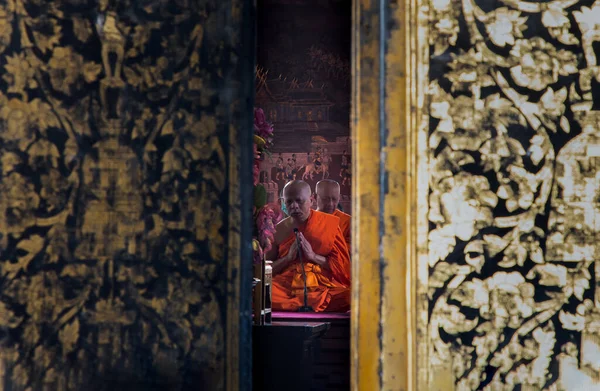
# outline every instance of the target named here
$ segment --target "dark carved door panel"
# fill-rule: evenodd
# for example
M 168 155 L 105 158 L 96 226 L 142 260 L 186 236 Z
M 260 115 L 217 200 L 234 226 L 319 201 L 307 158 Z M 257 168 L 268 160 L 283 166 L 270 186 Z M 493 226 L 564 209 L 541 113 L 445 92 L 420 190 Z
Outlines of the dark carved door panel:
M 54 2 L 35 0 L 10 0 L 0 5 L 0 263 L 0 390 L 150 390 L 203 390 L 246 389 L 249 383 L 249 304 L 239 294 L 248 288 L 249 264 L 249 223 L 250 149 L 253 79 L 253 8 L 241 0 L 111 1 L 66 0 Z

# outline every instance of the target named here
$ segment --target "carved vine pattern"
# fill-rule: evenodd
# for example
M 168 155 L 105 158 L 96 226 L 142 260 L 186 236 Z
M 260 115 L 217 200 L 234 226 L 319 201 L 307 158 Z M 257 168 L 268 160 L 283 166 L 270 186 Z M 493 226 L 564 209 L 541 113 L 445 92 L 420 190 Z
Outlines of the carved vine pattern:
M 120 381 L 124 384 L 146 384 L 174 389 L 194 383 L 218 390 L 222 387 L 224 365 L 225 255 L 224 210 L 227 206 L 226 153 L 228 135 L 219 88 L 232 59 L 230 37 L 222 31 L 219 7 L 228 7 L 225 1 L 107 1 L 67 0 L 55 2 L 36 0 L 9 0 L 0 5 L 0 178 L 0 328 L 1 388 L 17 390 L 34 389 L 93 389 Z
M 430 72 L 430 122 L 429 277 L 431 368 L 449 363 L 457 390 L 563 389 L 560 374 L 573 367 L 584 384 L 599 386 L 592 380 L 599 372 L 596 364 L 586 362 L 583 345 L 591 343 L 584 334 L 595 334 L 598 311 L 594 263 L 600 256 L 594 245 L 598 237 L 598 225 L 583 223 L 583 217 L 564 212 L 576 208 L 595 214 L 599 184 L 588 178 L 596 176 L 596 155 L 587 147 L 600 137 L 600 117 L 594 112 L 600 71 L 592 45 L 600 39 L 600 2 L 568 0 L 542 2 L 511 0 L 488 2 L 477 0 L 430 0 L 429 4 Z

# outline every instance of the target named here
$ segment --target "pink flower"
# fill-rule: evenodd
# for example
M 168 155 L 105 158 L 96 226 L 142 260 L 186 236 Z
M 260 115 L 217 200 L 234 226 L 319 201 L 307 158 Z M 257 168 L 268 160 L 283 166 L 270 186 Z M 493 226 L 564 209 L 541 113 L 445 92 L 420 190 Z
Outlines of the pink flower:
M 259 152 L 257 144 L 253 144 L 253 154 L 254 160 L 255 162 L 260 161 L 261 157 L 261 153 Z
M 264 206 L 258 213 L 256 221 L 258 232 L 258 238 L 260 245 L 266 253 L 272 248 L 277 223 L 283 219 L 283 213 L 278 204 L 271 203 Z
M 254 111 L 254 122 L 256 125 L 260 125 L 266 123 L 266 117 L 263 110 L 259 108 L 255 108 Z
M 270 141 L 273 134 L 273 126 L 266 121 L 266 117 L 263 110 L 259 108 L 254 108 L 254 133 L 259 136 L 263 138 L 267 141 Z

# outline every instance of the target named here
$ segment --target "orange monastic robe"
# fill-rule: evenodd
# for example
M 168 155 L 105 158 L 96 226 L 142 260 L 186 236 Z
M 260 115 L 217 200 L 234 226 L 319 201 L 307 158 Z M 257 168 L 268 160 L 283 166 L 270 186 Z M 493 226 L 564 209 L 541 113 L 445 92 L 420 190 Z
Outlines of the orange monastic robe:
M 308 262 L 304 264 L 307 278 L 308 304 L 317 312 L 347 312 L 350 308 L 350 258 L 344 237 L 339 227 L 339 217 L 313 210 L 305 223 L 299 229 L 311 245 L 314 252 L 327 258 L 330 270 L 322 268 L 318 265 Z M 281 273 L 273 277 L 272 286 L 272 306 L 273 310 L 294 311 L 303 305 L 303 280 L 301 267 L 298 259 Z M 278 246 L 278 259 L 285 256 L 296 239 L 293 233 Z
M 333 215 L 337 216 L 340 220 L 340 224 L 339 225 L 343 235 L 346 241 L 349 253 L 351 252 L 351 216 L 343 212 L 338 209 L 336 209 L 333 214 Z

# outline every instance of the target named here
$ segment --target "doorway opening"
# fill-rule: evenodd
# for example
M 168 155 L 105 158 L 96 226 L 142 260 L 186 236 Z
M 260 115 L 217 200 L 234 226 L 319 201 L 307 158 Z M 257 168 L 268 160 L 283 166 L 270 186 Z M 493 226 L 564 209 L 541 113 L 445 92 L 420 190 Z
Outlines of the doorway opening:
M 259 159 L 255 166 L 255 217 L 261 220 L 260 209 L 271 204 L 277 222 L 286 217 L 282 190 L 289 181 L 301 180 L 310 186 L 312 210 L 323 211 L 323 197 L 317 193 L 317 183 L 325 181 L 338 189 L 335 208 L 347 215 L 352 214 L 352 179 L 351 104 L 352 82 L 351 71 L 352 2 L 337 0 L 257 0 L 256 48 L 255 133 L 259 136 L 257 150 Z M 254 346 L 254 389 L 350 390 L 350 311 L 346 308 L 342 311 L 317 311 L 306 313 L 273 309 L 264 311 L 271 287 L 267 262 L 267 277 L 264 266 L 254 268 L 260 295 L 255 287 L 254 301 L 263 303 L 260 310 L 255 309 Z M 298 370 L 298 364 L 303 372 L 302 381 L 296 376 L 290 381 L 291 373 Z M 263 322 L 272 322 L 270 327 L 259 326 Z M 302 354 L 308 346 L 311 350 L 310 354 Z M 350 239 L 345 250 L 350 254 Z

